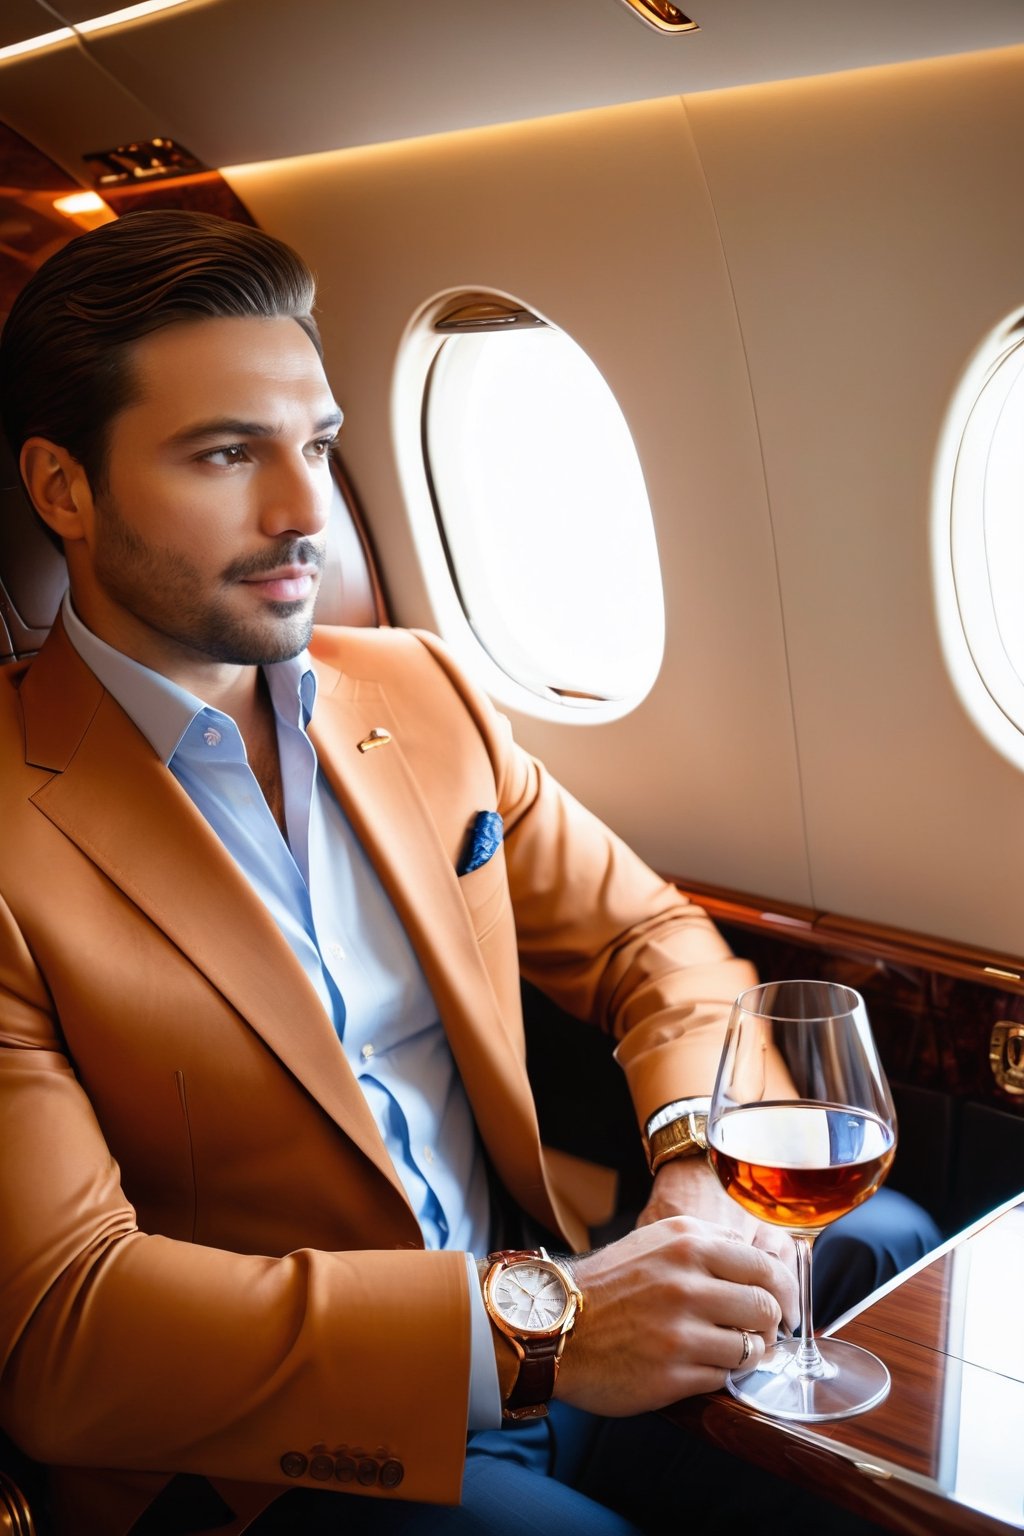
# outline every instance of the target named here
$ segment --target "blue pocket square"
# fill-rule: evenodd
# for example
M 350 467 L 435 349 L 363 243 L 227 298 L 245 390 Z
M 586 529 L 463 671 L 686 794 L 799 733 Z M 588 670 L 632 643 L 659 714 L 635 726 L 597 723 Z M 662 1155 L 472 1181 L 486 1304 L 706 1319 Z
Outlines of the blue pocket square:
M 503 841 L 503 823 L 500 814 L 494 811 L 481 811 L 476 814 L 469 830 L 456 870 L 457 875 L 461 876 L 478 869 L 490 860 Z

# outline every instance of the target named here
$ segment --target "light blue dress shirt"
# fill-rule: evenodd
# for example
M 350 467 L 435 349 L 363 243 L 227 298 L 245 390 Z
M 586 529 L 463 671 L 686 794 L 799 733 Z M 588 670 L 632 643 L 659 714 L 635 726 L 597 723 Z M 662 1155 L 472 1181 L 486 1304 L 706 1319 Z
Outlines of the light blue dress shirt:
M 472 1255 L 487 1252 L 490 1212 L 486 1170 L 471 1111 L 429 988 L 401 923 L 323 773 L 306 730 L 316 704 L 316 678 L 306 655 L 262 668 L 275 714 L 287 831 L 286 842 L 247 761 L 244 743 L 233 720 L 161 675 L 113 649 L 84 626 L 66 595 L 62 614 L 70 643 L 158 753 L 263 900 L 314 987 L 359 1083 L 421 1228 L 426 1248 L 466 1251 L 473 1304 L 472 1373 L 468 1425 L 472 1430 L 500 1424 L 500 1405 L 493 1345 Z

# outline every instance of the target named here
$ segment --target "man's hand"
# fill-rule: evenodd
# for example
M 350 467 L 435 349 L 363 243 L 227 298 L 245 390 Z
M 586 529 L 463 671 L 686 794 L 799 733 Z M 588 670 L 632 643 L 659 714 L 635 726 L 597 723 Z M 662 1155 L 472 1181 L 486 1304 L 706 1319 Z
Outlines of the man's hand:
M 622 1416 L 657 1409 L 688 1395 L 715 1390 L 723 1386 L 728 1371 L 739 1365 L 744 1351 L 743 1330 L 750 1338 L 749 1366 L 755 1367 L 775 1337 L 781 1317 L 795 1306 L 795 1283 L 781 1260 L 723 1228 L 691 1217 L 675 1216 L 651 1222 L 606 1247 L 572 1262 L 585 1302 L 563 1356 L 555 1396 L 602 1416 Z
M 637 1219 L 638 1228 L 670 1216 L 688 1215 L 721 1225 L 738 1238 L 780 1259 L 796 1280 L 796 1255 L 792 1238 L 783 1228 L 760 1222 L 728 1196 L 704 1157 L 692 1156 L 668 1161 L 662 1165 L 655 1176 L 650 1198 Z M 783 1321 L 792 1328 L 797 1326 L 798 1308 L 795 1289 L 792 1304 L 784 1303 Z

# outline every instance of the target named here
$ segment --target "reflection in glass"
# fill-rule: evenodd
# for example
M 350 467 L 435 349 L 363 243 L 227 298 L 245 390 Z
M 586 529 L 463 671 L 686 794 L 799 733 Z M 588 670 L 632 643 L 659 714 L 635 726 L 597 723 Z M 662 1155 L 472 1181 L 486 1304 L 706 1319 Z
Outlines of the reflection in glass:
M 1021 1436 L 1024 1425 L 1024 1333 L 1019 1324 L 1018 1301 L 1024 1282 L 1024 1213 L 1018 1208 L 954 1250 L 950 1257 L 951 1278 L 946 1336 L 947 1363 L 943 1399 L 943 1431 L 938 1480 L 943 1489 L 961 1502 L 1018 1525 L 1024 1524 L 1024 1458 L 1021 1453 Z

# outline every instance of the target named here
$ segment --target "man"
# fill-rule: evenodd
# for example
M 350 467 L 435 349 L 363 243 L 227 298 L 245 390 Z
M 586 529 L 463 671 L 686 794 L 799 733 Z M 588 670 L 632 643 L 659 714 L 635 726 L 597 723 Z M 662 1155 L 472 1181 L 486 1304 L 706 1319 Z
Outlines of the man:
M 687 1101 L 711 1091 L 728 1003 L 753 978 L 702 914 L 657 878 L 529 759 L 433 639 L 400 632 L 311 632 L 330 493 L 329 452 L 341 419 L 322 367 L 310 276 L 295 254 L 261 233 L 196 214 L 134 214 L 72 242 L 36 275 L 13 309 L 0 350 L 0 402 L 33 506 L 66 553 L 71 592 L 39 658 L 0 677 L 0 1133 L 4 1145 L 0 1421 L 27 1453 L 54 1466 L 57 1526 L 77 1533 L 143 1530 L 200 1530 L 279 1501 L 253 1530 L 521 1530 L 532 1498 L 566 1532 L 658 1529 L 668 1506 L 651 1467 L 679 1476 L 654 1443 L 659 1421 L 631 1417 L 721 1385 L 729 1368 L 757 1360 L 796 1300 L 783 1234 L 741 1221 L 698 1157 L 668 1156 L 636 1232 L 567 1266 L 486 1254 L 545 1232 L 564 1253 L 587 1237 L 544 1157 L 524 1066 L 518 974 L 615 1035 L 641 1124 L 671 1103 L 667 1128 L 651 1128 L 654 1150 L 687 1153 Z M 535 1339 L 515 1323 L 515 1285 L 557 1297 L 558 1339 Z M 614 1415 L 649 1448 L 640 1478 L 615 1444 L 593 1415 Z

